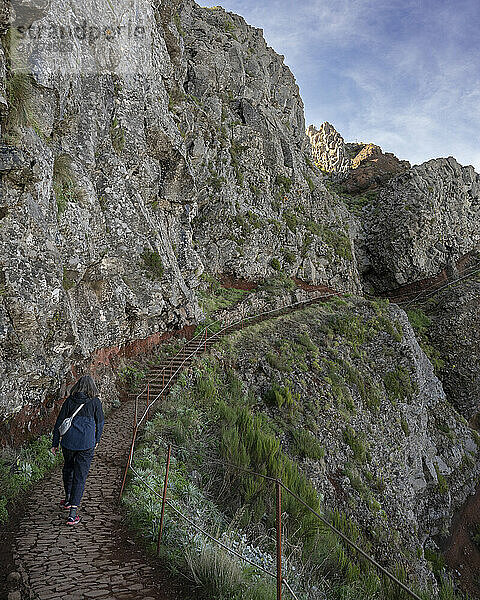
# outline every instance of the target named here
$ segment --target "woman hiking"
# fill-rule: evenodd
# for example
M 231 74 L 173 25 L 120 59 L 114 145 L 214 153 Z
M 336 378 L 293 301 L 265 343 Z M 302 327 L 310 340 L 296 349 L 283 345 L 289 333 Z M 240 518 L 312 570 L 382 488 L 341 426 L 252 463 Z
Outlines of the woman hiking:
M 101 402 L 98 397 L 98 390 L 92 377 L 84 374 L 73 386 L 68 397 L 63 404 L 53 430 L 52 454 L 56 454 L 60 442 L 64 458 L 63 475 L 63 482 L 65 490 L 65 499 L 60 501 L 60 506 L 70 511 L 66 524 L 72 526 L 78 524 L 80 520 L 77 512 L 84 490 L 86 480 L 94 453 L 102 434 L 104 423 L 104 416 Z M 71 425 L 60 439 L 65 419 L 72 417 Z

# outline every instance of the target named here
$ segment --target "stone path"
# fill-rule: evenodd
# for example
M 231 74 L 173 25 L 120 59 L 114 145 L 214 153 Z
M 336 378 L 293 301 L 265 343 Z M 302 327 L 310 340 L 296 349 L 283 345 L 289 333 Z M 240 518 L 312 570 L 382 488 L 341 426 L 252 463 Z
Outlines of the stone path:
M 186 587 L 172 581 L 165 570 L 161 570 L 154 559 L 150 560 L 129 536 L 128 531 L 122 524 L 117 503 L 125 464 L 131 441 L 133 422 L 133 400 L 129 400 L 109 415 L 99 447 L 95 454 L 79 513 L 82 520 L 75 528 L 66 526 L 67 511 L 60 509 L 58 503 L 64 495 L 60 469 L 36 485 L 27 501 L 13 541 L 13 558 L 16 571 L 20 573 L 24 586 L 35 600 L 138 600 L 178 600 L 193 596 Z M 149 389 L 154 396 L 160 392 L 161 385 L 159 374 L 165 366 L 165 382 L 182 366 L 190 363 L 192 350 L 207 350 L 219 339 L 215 337 L 207 340 L 190 340 L 178 355 L 151 369 L 147 378 L 158 376 Z M 326 296 L 321 294 L 303 302 L 303 307 L 322 300 Z M 277 315 L 284 314 L 301 306 L 276 308 Z M 250 325 L 273 315 L 267 313 L 250 320 Z M 17 591 L 15 596 L 9 595 L 8 600 L 21 600 Z M 139 398 L 143 406 L 146 402 L 146 393 Z M 241 324 L 230 326 L 230 331 L 240 328 Z
M 104 432 L 93 461 L 79 513 L 82 519 L 79 525 L 70 528 L 64 525 L 69 512 L 59 508 L 58 502 L 64 496 L 60 469 L 37 484 L 26 504 L 24 515 L 14 541 L 14 562 L 33 598 L 41 600 L 135 600 L 175 600 L 186 597 L 179 588 L 135 543 L 122 523 L 117 504 L 123 469 L 131 440 L 133 407 L 133 402 L 129 401 L 111 413 L 106 421 Z

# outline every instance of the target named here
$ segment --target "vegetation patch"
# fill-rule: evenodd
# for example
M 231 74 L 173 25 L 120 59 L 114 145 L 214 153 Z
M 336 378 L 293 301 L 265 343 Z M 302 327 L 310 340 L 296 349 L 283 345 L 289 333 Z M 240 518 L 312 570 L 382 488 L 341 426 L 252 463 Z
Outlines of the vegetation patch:
M 110 135 L 113 147 L 116 153 L 119 154 L 122 152 L 125 146 L 125 130 L 116 117 L 114 117 L 111 123 L 110 128 Z
M 164 272 L 164 268 L 162 260 L 159 253 L 155 250 L 145 249 L 140 256 L 143 262 L 144 267 L 148 272 L 151 278 L 160 280 L 163 276 Z
M 34 483 L 40 479 L 61 462 L 62 458 L 61 452 L 54 456 L 51 452 L 51 436 L 45 435 L 17 449 L 7 448 L 0 449 L 0 523 L 5 523 L 8 519 L 8 506 Z
M 292 452 L 297 455 L 303 458 L 307 458 L 315 460 L 322 460 L 325 455 L 325 449 L 314 435 L 307 430 L 297 429 L 292 432 L 293 440 Z
M 79 201 L 83 198 L 83 193 L 77 183 L 72 167 L 72 160 L 70 156 L 66 154 L 60 154 L 55 157 L 53 168 L 53 188 L 55 195 L 58 215 L 61 215 L 66 209 L 69 203 Z
M 291 178 L 288 177 L 280 174 L 278 174 L 275 179 L 275 182 L 276 186 L 288 193 L 291 189 L 293 184 Z
M 386 373 L 383 378 L 388 397 L 392 402 L 403 401 L 411 401 L 418 388 L 412 380 L 409 370 L 405 366 L 398 365 L 394 370 Z
M 231 307 L 246 297 L 249 293 L 248 291 L 234 288 L 227 288 L 223 287 L 217 278 L 210 274 L 204 273 L 201 277 L 205 285 L 205 289 L 199 291 L 200 303 L 205 314 L 208 316 L 214 313 L 218 310 L 226 309 Z
M 349 211 L 356 215 L 360 215 L 364 208 L 374 203 L 378 197 L 379 192 L 376 190 L 369 190 L 361 194 L 351 194 L 347 192 L 343 184 L 336 183 L 331 181 L 326 182 L 327 189 L 346 205 Z
M 429 335 L 429 330 L 432 324 L 431 318 L 422 310 L 418 308 L 414 308 L 407 311 L 407 313 L 410 323 L 416 334 L 417 339 L 420 345 L 432 364 L 436 373 L 438 374 L 445 368 L 445 363 L 439 350 L 432 345 Z
M 2 38 L 2 44 L 7 61 L 6 68 L 5 88 L 8 110 L 3 119 L 4 140 L 13 144 L 18 143 L 22 127 L 32 126 L 39 136 L 44 137 L 37 120 L 34 108 L 35 84 L 34 80 L 18 53 L 18 47 L 21 37 L 16 27 L 10 27 Z

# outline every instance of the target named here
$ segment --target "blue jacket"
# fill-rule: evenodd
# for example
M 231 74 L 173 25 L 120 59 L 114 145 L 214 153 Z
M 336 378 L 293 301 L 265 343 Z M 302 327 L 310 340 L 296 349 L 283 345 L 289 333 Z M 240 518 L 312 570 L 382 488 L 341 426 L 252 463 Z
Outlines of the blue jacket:
M 84 450 L 92 448 L 98 443 L 102 434 L 104 423 L 104 416 L 101 401 L 97 398 L 90 398 L 81 392 L 67 398 L 63 404 L 53 430 L 53 438 L 52 447 L 58 447 L 60 439 L 59 427 L 66 417 L 71 417 L 80 404 L 85 404 L 74 418 L 70 427 L 61 440 L 61 446 L 71 450 Z

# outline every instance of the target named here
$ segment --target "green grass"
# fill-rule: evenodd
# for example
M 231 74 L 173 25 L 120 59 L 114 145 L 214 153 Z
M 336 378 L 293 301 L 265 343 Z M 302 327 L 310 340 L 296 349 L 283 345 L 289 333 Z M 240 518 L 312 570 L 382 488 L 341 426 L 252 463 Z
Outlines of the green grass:
M 51 445 L 51 436 L 45 435 L 28 443 L 17 449 L 5 448 L 0 451 L 0 523 L 5 523 L 9 517 L 8 512 L 9 504 L 22 495 L 32 485 L 43 477 L 57 465 L 61 462 L 62 456 L 59 452 L 55 458 L 50 451 Z
M 437 463 L 434 463 L 434 466 L 437 477 L 437 485 L 439 492 L 439 493 L 443 494 L 447 493 L 449 488 L 448 483 L 446 479 L 441 473 L 439 467 Z
M 249 293 L 249 291 L 240 289 L 223 287 L 218 279 L 214 276 L 204 272 L 201 277 L 204 283 L 205 289 L 199 291 L 200 303 L 204 312 L 207 317 L 219 310 L 230 308 L 245 298 Z
M 69 203 L 80 201 L 83 197 L 83 193 L 77 183 L 72 167 L 72 158 L 67 154 L 60 154 L 55 157 L 53 168 L 53 188 L 56 200 L 58 215 L 61 215 L 66 209 Z
M 420 309 L 409 309 L 407 313 L 409 321 L 416 333 L 421 334 L 425 334 L 428 330 L 432 324 L 432 320 Z
M 146 269 L 152 279 L 161 280 L 164 274 L 164 268 L 162 260 L 158 251 L 154 250 L 145 249 L 140 256 L 142 260 L 144 268 Z
M 393 371 L 389 371 L 383 376 L 383 380 L 388 397 L 392 402 L 401 401 L 411 401 L 418 388 L 416 384 L 412 381 L 411 373 L 406 367 L 399 365 Z
M 356 432 L 352 427 L 348 426 L 345 430 L 343 435 L 345 443 L 350 447 L 353 452 L 354 458 L 357 462 L 362 463 L 366 462 L 368 455 L 368 448 L 363 436 L 360 432 Z
M 2 39 L 2 44 L 7 61 L 5 84 L 6 97 L 8 104 L 8 111 L 3 118 L 3 138 L 10 143 L 18 143 L 22 128 L 29 126 L 33 127 L 40 137 L 44 135 L 39 125 L 35 111 L 35 82 L 22 58 L 18 54 L 18 46 L 22 38 L 15 27 L 9 27 Z
M 281 290 L 292 291 L 296 289 L 297 287 L 296 283 L 294 282 L 292 278 L 283 273 L 279 273 L 262 281 L 258 287 L 258 291 L 263 291 L 274 294 Z M 280 263 L 278 261 L 278 265 L 281 267 Z

